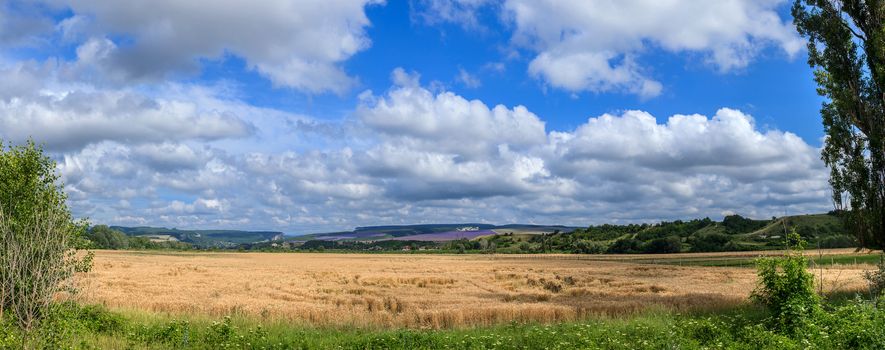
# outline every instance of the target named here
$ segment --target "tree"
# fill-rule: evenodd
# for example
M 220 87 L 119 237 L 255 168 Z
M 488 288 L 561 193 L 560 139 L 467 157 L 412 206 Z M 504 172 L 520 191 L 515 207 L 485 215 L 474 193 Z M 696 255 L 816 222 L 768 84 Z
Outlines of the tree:
M 692 252 L 713 252 L 726 251 L 728 243 L 731 242 L 731 237 L 725 234 L 717 233 L 713 233 L 703 234 L 692 236 L 689 240 Z
M 667 236 L 669 237 L 660 238 L 652 240 L 643 246 L 643 253 L 655 254 L 674 253 L 679 253 L 681 250 L 681 240 L 679 236 Z
M 818 93 L 827 99 L 820 109 L 826 137 L 822 158 L 830 169 L 830 183 L 833 189 L 833 200 L 837 210 L 845 210 L 845 222 L 857 237 L 861 247 L 885 248 L 885 2 L 878 0 L 796 0 L 791 10 L 799 33 L 808 39 L 809 65 L 815 69 L 814 79 L 818 85 Z
M 106 225 L 96 225 L 87 232 L 87 239 L 92 242 L 95 248 L 110 249 L 126 249 L 130 246 L 128 237 L 124 233 L 110 228 Z
M 76 272 L 87 270 L 91 264 L 91 255 L 78 255 L 76 249 L 83 244 L 82 234 L 85 224 L 74 222 L 66 203 L 66 196 L 56 171 L 55 162 L 45 155 L 42 150 L 31 141 L 24 145 L 6 147 L 0 141 L 0 317 L 5 312 L 9 312 L 23 329 L 32 330 L 46 313 L 54 297 L 60 292 L 75 290 L 72 280 Z

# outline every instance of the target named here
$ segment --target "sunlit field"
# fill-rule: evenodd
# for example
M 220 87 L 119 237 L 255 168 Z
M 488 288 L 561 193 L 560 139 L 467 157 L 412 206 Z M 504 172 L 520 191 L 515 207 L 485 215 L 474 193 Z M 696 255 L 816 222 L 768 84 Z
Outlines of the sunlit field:
M 453 328 L 527 321 L 549 322 L 578 320 L 596 316 L 620 316 L 655 309 L 681 312 L 722 310 L 749 303 L 748 297 L 756 282 L 755 269 L 738 267 L 679 266 L 700 259 L 747 259 L 759 253 L 713 254 L 677 254 L 665 256 L 549 255 L 520 256 L 500 255 L 336 254 L 212 253 L 189 253 L 97 251 L 93 270 L 84 281 L 83 301 L 120 309 L 138 310 L 176 315 L 239 316 L 314 326 L 337 326 L 379 328 Z M 814 269 L 824 293 L 860 290 L 866 286 L 861 271 L 872 267 L 864 264 L 827 264 Z M 825 253 L 836 257 L 851 254 L 852 250 L 833 250 Z

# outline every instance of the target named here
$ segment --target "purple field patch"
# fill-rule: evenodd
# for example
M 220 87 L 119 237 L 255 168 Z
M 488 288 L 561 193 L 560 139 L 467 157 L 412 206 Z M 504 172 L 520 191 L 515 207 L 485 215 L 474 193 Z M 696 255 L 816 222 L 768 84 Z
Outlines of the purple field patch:
M 496 233 L 490 230 L 489 230 L 481 230 L 477 231 L 451 231 L 413 235 L 393 238 L 390 240 L 396 240 L 403 241 L 407 240 L 420 241 L 449 241 L 463 239 L 472 239 L 481 236 L 492 235 Z
M 330 235 L 328 236 L 321 236 L 314 238 L 318 240 L 334 241 L 350 239 L 356 238 L 353 236 L 340 236 Z

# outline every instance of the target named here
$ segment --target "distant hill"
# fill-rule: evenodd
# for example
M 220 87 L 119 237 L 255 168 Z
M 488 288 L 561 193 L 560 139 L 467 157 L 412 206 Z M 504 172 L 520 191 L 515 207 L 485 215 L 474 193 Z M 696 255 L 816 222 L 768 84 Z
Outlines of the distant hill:
M 444 241 L 466 238 L 470 239 L 482 236 L 498 234 L 509 232 L 542 234 L 540 233 L 570 232 L 578 228 L 558 225 L 528 225 L 520 224 L 498 225 L 475 223 L 461 223 L 457 224 L 432 224 L 376 226 L 358 227 L 352 231 L 344 231 L 303 235 L 292 238 L 299 241 L 317 240 L 338 241 L 358 241 L 407 240 Z
M 285 235 L 281 232 L 273 231 L 252 231 L 230 230 L 183 230 L 174 228 L 148 227 L 136 227 L 110 226 L 111 229 L 119 231 L 129 236 L 144 237 L 154 239 L 161 239 L 166 238 L 171 240 L 175 240 L 192 244 L 199 247 L 233 247 L 241 244 L 263 242 L 283 239 Z
M 486 238 L 498 249 L 519 246 L 524 250 L 558 251 L 588 253 L 661 253 L 759 250 L 784 248 L 785 233 L 795 229 L 808 244 L 808 248 L 834 248 L 855 247 L 858 243 L 843 226 L 841 220 L 833 213 L 789 216 L 764 220 L 749 219 L 738 215 L 726 216 L 720 223 L 707 218 L 702 219 L 666 221 L 653 224 L 639 224 L 617 225 L 606 224 L 577 229 L 571 232 L 552 235 L 522 237 L 518 235 Z
M 173 228 L 112 226 L 111 228 L 129 236 L 168 246 L 185 245 L 195 248 L 284 249 L 394 250 L 409 249 L 431 249 L 455 251 L 486 251 L 522 253 L 551 252 L 592 253 L 653 253 L 698 252 L 779 249 L 784 248 L 784 233 L 795 229 L 808 243 L 809 248 L 836 248 L 857 246 L 857 242 L 843 226 L 839 217 L 834 213 L 799 215 L 767 219 L 753 219 L 735 215 L 726 216 L 721 222 L 709 218 L 620 225 L 604 224 L 585 227 L 574 227 L 558 225 L 529 225 L 519 224 L 497 225 L 478 223 L 397 225 L 358 227 L 351 231 L 330 232 L 286 237 L 282 232 L 272 231 L 207 230 L 185 230 Z

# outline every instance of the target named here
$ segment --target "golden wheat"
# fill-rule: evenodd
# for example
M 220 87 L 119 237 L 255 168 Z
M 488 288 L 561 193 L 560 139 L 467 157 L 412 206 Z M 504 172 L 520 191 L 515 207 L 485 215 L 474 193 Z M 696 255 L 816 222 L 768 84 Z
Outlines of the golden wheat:
M 174 253 L 97 251 L 95 258 L 95 268 L 86 279 L 81 296 L 86 302 L 103 304 L 113 308 L 131 308 L 156 312 L 216 316 L 234 314 L 320 326 L 443 328 L 498 324 L 513 321 L 561 321 L 596 315 L 623 315 L 653 308 L 682 311 L 726 308 L 746 302 L 755 282 L 754 269 L 667 266 L 580 259 L 570 256 L 411 255 L 349 254 L 195 253 Z M 822 269 L 825 291 L 859 289 L 863 287 L 860 267 L 845 266 Z

